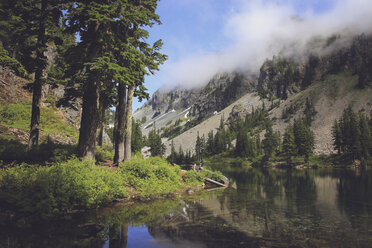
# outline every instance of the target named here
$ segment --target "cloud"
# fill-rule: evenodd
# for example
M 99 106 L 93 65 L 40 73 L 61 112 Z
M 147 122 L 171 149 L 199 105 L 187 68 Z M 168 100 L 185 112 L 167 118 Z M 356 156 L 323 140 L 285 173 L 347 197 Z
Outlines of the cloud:
M 170 61 L 163 67 L 166 85 L 181 85 L 185 87 L 196 87 L 204 84 L 216 74 L 238 70 L 257 72 L 265 59 L 269 58 L 279 53 L 289 56 L 300 58 L 309 53 L 322 53 L 327 51 L 323 49 L 325 40 L 333 35 L 340 35 L 338 45 L 342 45 L 352 37 L 362 33 L 368 34 L 372 32 L 372 5 L 369 0 L 349 0 L 313 1 L 304 6 L 302 1 L 275 1 L 271 0 L 261 1 L 245 1 L 239 0 L 239 10 L 232 11 L 227 18 L 222 31 L 226 37 L 232 41 L 226 49 L 217 53 L 191 54 L 177 61 Z

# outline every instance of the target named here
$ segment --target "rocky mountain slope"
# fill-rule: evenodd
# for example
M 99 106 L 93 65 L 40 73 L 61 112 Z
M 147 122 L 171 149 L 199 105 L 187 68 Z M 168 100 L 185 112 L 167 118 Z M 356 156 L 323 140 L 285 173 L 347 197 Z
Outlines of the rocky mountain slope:
M 158 128 L 166 127 L 169 122 L 175 123 L 177 120 L 184 121 L 183 125 L 187 124 L 188 129 L 198 124 L 219 112 L 247 93 L 253 91 L 257 82 L 254 78 L 242 73 L 232 73 L 218 74 L 208 82 L 205 86 L 194 89 L 186 89 L 179 87 L 167 92 L 160 89 L 154 93 L 150 101 L 146 102 L 143 106 L 134 113 L 135 120 L 143 120 L 143 133 L 147 135 L 153 124 Z
M 270 116 L 274 121 L 274 129 L 283 133 L 285 129 L 294 119 L 302 116 L 306 100 L 311 101 L 315 109 L 314 120 L 311 127 L 315 135 L 315 152 L 328 154 L 333 152 L 331 129 L 335 119 L 339 118 L 346 107 L 351 106 L 356 111 L 362 111 L 371 116 L 372 108 L 372 70 L 372 37 L 361 35 L 353 39 L 349 44 L 336 49 L 330 49 L 333 43 L 337 43 L 337 37 L 329 40 L 327 52 L 320 55 L 311 54 L 304 59 L 283 58 L 279 56 L 268 60 L 264 63 L 256 76 L 239 72 L 217 75 L 204 87 L 188 90 L 179 88 L 168 92 L 156 92 L 151 100 L 140 109 L 135 112 L 134 117 L 140 119 L 146 116 L 146 123 L 142 126 L 145 134 L 153 128 L 154 120 L 156 128 L 164 131 L 173 123 L 180 119 L 181 131 L 165 140 L 169 154 L 171 139 L 176 147 L 180 146 L 185 150 L 193 150 L 197 134 L 206 135 L 209 131 L 217 128 L 221 117 L 227 119 L 231 115 L 244 115 L 250 112 L 252 107 L 256 108 L 262 106 L 262 102 L 271 107 Z

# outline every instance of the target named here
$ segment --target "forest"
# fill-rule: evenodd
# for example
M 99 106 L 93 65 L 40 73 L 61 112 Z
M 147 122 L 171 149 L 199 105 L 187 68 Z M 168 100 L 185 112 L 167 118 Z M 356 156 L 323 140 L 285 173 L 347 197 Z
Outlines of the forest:
M 115 200 L 135 198 L 147 200 L 172 194 L 187 187 L 201 185 L 204 179 L 204 174 L 198 174 L 194 171 L 184 173 L 180 179 L 180 166 L 172 166 L 163 159 L 155 157 L 144 160 L 140 152 L 142 146 L 142 136 L 139 124 L 134 121 L 132 115 L 133 98 L 148 99 L 148 94 L 144 82 L 145 76 L 153 74 L 168 57 L 161 53 L 162 43 L 161 39 L 149 44 L 149 28 L 161 24 L 160 18 L 156 13 L 158 0 L 105 1 L 33 0 L 6 0 L 0 2 L 0 65 L 2 70 L 10 70 L 14 74 L 28 82 L 25 87 L 32 96 L 31 102 L 6 103 L 1 109 L 1 123 L 6 127 L 24 129 L 29 128 L 27 145 L 5 135 L 1 137 L 0 209 L 7 213 L 23 213 L 32 215 L 53 216 L 77 210 L 87 209 L 109 204 Z M 56 112 L 60 108 L 81 108 L 81 118 L 77 124 L 80 128 L 77 135 L 73 127 L 63 122 Z M 113 142 L 113 147 L 103 144 L 103 131 L 107 116 L 115 108 L 113 129 L 107 131 Z M 43 97 L 43 90 L 46 86 L 53 87 L 63 86 L 64 95 L 57 101 Z M 49 135 L 57 132 L 62 135 L 67 134 L 72 140 L 71 144 L 56 143 Z M 114 162 L 108 166 L 102 165 L 107 159 Z M 41 133 L 47 134 L 46 139 L 41 140 Z
M 298 165 L 331 164 L 335 161 L 342 164 L 370 164 L 372 147 L 372 119 L 363 113 L 354 113 L 351 107 L 347 108 L 340 119 L 335 121 L 333 131 L 334 148 L 339 154 L 328 157 L 314 155 L 314 135 L 310 127 L 316 112 L 312 100 L 306 99 L 301 117 L 294 120 L 283 134 L 273 131 L 274 120 L 269 118 L 269 111 L 276 106 L 253 108 L 247 115 L 227 119 L 221 118 L 220 125 L 216 131 L 210 131 L 206 137 L 198 134 L 194 150 L 184 151 L 172 143 L 170 155 L 163 159 L 166 149 L 161 138 L 172 138 L 179 134 L 181 129 L 178 122 L 161 132 L 153 126 L 147 137 L 142 135 L 141 126 L 146 120 L 134 120 L 132 114 L 134 96 L 141 100 L 150 98 L 145 83 L 145 77 L 155 73 L 168 57 L 161 52 L 163 44 L 161 39 L 150 44 L 149 29 L 155 25 L 161 25 L 160 16 L 156 14 L 158 0 L 105 1 L 31 0 L 5 0 L 0 2 L 0 65 L 28 82 L 25 88 L 31 95 L 31 101 L 8 104 L 0 108 L 0 121 L 7 127 L 28 130 L 27 144 L 20 143 L 9 137 L 0 137 L 1 168 L 0 183 L 0 209 L 50 215 L 64 213 L 78 209 L 94 208 L 119 199 L 135 197 L 146 199 L 172 194 L 181 189 L 201 185 L 205 177 L 221 179 L 221 173 L 206 169 L 201 173 L 187 171 L 180 177 L 181 169 L 178 165 L 211 163 L 222 158 L 235 159 L 252 167 L 263 167 L 275 164 L 284 164 L 290 167 Z M 79 131 L 63 123 L 53 111 L 42 104 L 43 90 L 45 86 L 52 87 L 62 86 L 64 90 L 61 99 L 46 99 L 52 108 L 70 108 L 81 109 L 81 118 L 77 124 Z M 277 89 L 278 97 L 287 98 L 283 93 L 296 75 L 284 60 L 281 69 L 286 70 L 287 85 Z M 48 136 L 56 130 L 70 136 L 76 143 L 62 144 L 54 141 Z M 283 110 L 282 119 L 286 119 L 299 111 L 298 106 L 291 106 Z M 144 146 L 149 146 L 151 158 L 144 160 L 141 151 Z M 103 142 L 104 128 L 113 143 L 113 148 Z M 112 118 L 113 128 L 107 128 L 107 118 Z M 263 90 L 258 93 L 263 99 L 269 93 Z M 228 96 L 237 94 L 234 90 L 225 92 Z M 41 141 L 41 132 L 48 134 L 47 138 Z
M 350 106 L 345 109 L 341 118 L 335 121 L 332 130 L 333 147 L 338 153 L 330 156 L 316 155 L 313 153 L 314 147 L 314 134 L 311 128 L 311 124 L 316 113 L 312 102 L 307 98 L 305 102 L 305 107 L 302 114 L 302 118 L 295 119 L 292 124 L 288 126 L 283 134 L 273 131 L 273 120 L 269 118 L 268 112 L 271 108 L 266 108 L 264 103 L 261 108 L 256 109 L 252 108 L 251 112 L 246 115 L 244 120 L 239 116 L 234 119 L 229 118 L 226 124 L 222 116 L 219 127 L 215 133 L 211 130 L 206 137 L 197 135 L 194 151 L 183 151 L 180 146 L 178 152 L 172 142 L 171 147 L 171 152 L 167 159 L 169 162 L 179 164 L 202 163 L 205 161 L 217 161 L 224 158 L 246 161 L 248 165 L 255 167 L 262 167 L 268 165 L 285 163 L 289 168 L 301 164 L 318 166 L 319 165 L 329 166 L 330 164 L 339 165 L 361 164 L 368 165 L 371 163 L 372 139 L 371 128 L 372 130 L 372 119 L 363 113 L 355 113 Z M 284 113 L 282 119 L 287 119 Z M 159 145 L 154 144 L 153 147 L 159 147 Z M 152 131 L 152 135 L 157 132 Z M 265 133 L 262 138 L 261 133 Z

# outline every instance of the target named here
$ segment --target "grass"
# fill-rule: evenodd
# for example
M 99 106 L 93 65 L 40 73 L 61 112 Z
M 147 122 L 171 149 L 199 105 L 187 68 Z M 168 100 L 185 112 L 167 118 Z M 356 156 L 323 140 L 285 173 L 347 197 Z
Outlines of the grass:
M 0 122 L 2 125 L 19 129 L 26 131 L 30 131 L 29 130 L 31 115 L 31 111 L 32 107 L 30 102 L 20 102 L 22 103 L 8 104 L 0 107 Z M 47 135 L 54 136 L 58 135 L 61 136 L 67 136 L 75 139 L 76 140 L 78 139 L 78 135 L 77 131 L 74 127 L 67 124 L 59 113 L 51 108 L 41 107 L 40 122 L 40 127 L 43 133 Z

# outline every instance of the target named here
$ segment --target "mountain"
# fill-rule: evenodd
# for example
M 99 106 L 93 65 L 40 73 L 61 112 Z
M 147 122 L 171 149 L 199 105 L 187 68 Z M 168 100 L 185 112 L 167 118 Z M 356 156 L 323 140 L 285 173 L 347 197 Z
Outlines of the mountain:
M 134 118 L 143 122 L 143 134 L 147 134 L 155 122 L 156 128 L 162 128 L 171 125 L 170 120 L 174 124 L 178 121 L 181 126 L 186 130 L 198 124 L 214 115 L 215 113 L 222 110 L 238 99 L 254 89 L 257 83 L 255 79 L 246 74 L 235 72 L 231 73 L 218 74 L 214 77 L 203 87 L 192 89 L 187 89 L 179 87 L 167 92 L 161 89 L 155 92 L 150 100 L 134 113 Z
M 372 111 L 372 89 L 371 85 L 372 77 L 372 37 L 363 34 L 352 39 L 350 43 L 335 47 L 337 43 L 337 36 L 328 39 L 327 46 L 318 54 L 310 54 L 301 58 L 289 58 L 278 56 L 266 60 L 256 75 L 243 72 L 238 72 L 219 74 L 215 76 L 204 86 L 194 89 L 185 89 L 181 87 L 168 91 L 159 90 L 153 94 L 152 99 L 134 113 L 134 118 L 145 122 L 142 126 L 145 135 L 149 132 L 154 126 L 162 132 L 167 149 L 169 155 L 171 141 L 175 143 L 176 149 L 180 146 L 185 150 L 193 151 L 197 134 L 206 136 L 209 131 L 217 129 L 221 118 L 228 119 L 238 115 L 244 116 L 254 108 L 260 108 L 263 104 L 270 109 L 269 113 L 274 122 L 274 129 L 283 133 L 286 127 L 296 118 L 302 117 L 307 101 L 311 103 L 315 110 L 311 127 L 315 135 L 315 153 L 328 154 L 333 152 L 331 128 L 335 120 L 340 118 L 345 108 L 351 105 L 355 112 L 361 111 L 370 116 Z

